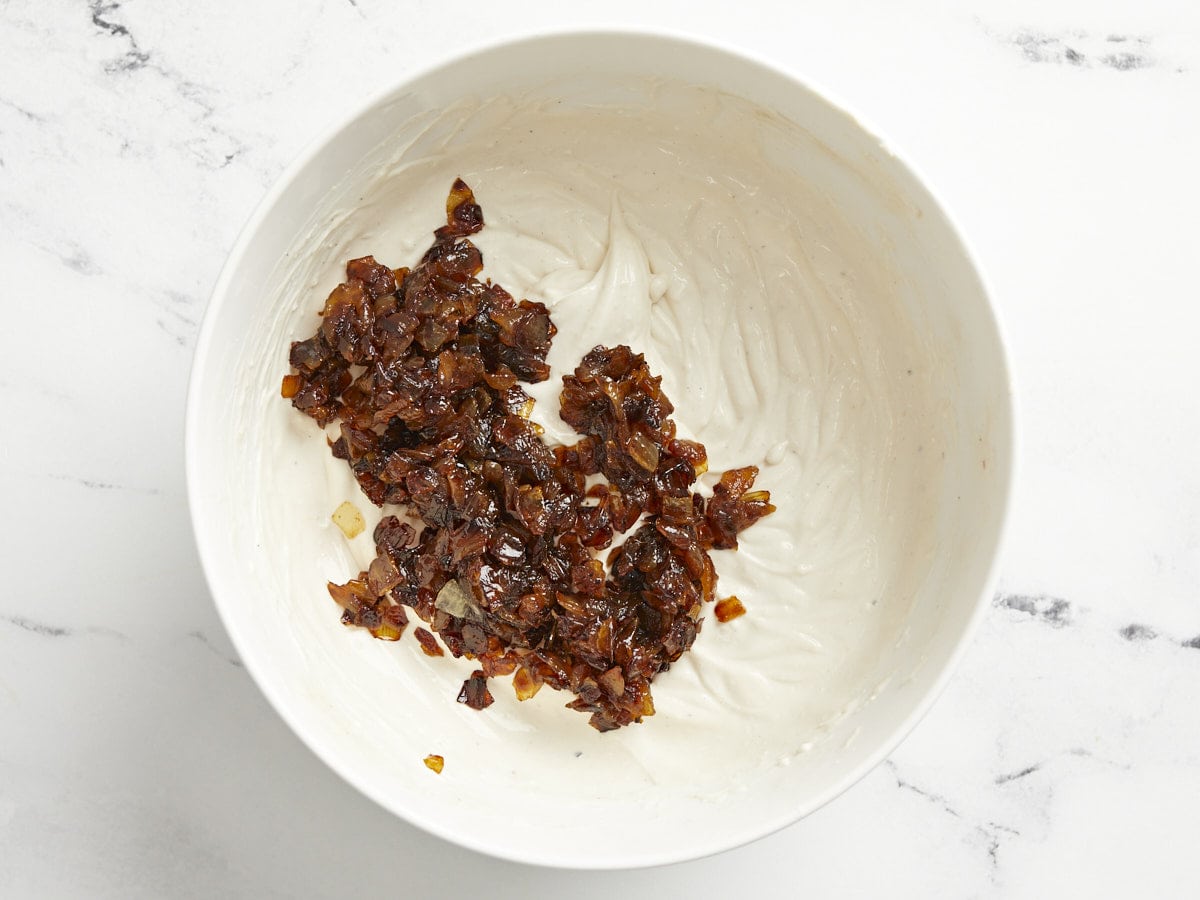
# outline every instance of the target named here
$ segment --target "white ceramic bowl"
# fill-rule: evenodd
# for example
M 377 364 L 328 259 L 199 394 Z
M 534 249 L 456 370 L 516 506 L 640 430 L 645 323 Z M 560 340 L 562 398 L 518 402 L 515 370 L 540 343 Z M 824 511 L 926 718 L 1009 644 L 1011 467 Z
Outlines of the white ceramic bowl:
M 850 786 L 896 746 L 942 688 L 991 591 L 1012 479 L 1014 423 L 1008 370 L 995 319 L 979 275 L 952 222 L 919 180 L 852 117 L 792 77 L 721 49 L 663 36 L 580 32 L 540 37 L 477 51 L 405 81 L 329 132 L 289 169 L 246 226 L 216 286 L 197 348 L 187 415 L 187 475 L 197 543 L 214 598 L 240 656 L 270 701 L 303 741 L 347 781 L 396 814 L 440 836 L 497 856 L 547 865 L 605 868 L 657 864 L 697 857 L 753 840 L 804 816 Z M 687 230 L 700 252 L 667 291 L 686 316 L 691 274 L 710 270 L 753 281 L 718 307 L 735 317 L 712 331 L 736 335 L 724 348 L 753 368 L 769 356 L 761 422 L 741 422 L 717 400 L 708 405 L 749 435 L 721 466 L 768 459 L 771 429 L 793 435 L 791 485 L 761 480 L 798 509 L 752 528 L 739 558 L 717 562 L 723 578 L 752 593 L 755 565 L 793 573 L 747 601 L 744 625 L 705 627 L 692 654 L 654 683 L 659 713 L 642 724 L 600 736 L 552 690 L 520 706 L 498 684 L 496 706 L 479 714 L 452 702 L 465 664 L 424 658 L 410 637 L 391 645 L 342 628 L 323 583 L 353 576 L 352 550 L 328 521 L 334 502 L 353 490 L 331 469 L 319 434 L 277 395 L 288 343 L 313 329 L 316 311 L 346 258 L 371 251 L 393 265 L 410 264 L 433 227 L 451 175 L 462 174 L 476 188 L 491 228 L 543 228 L 524 180 L 548 159 L 579 165 L 580 209 L 567 189 L 554 192 L 540 247 L 570 245 L 601 204 L 598 183 L 610 178 L 631 222 L 652 213 Z M 563 144 L 565 116 L 609 122 L 591 138 Z M 694 358 L 669 378 L 681 391 L 719 369 Z M 795 333 L 796 359 L 777 359 L 751 343 Z M 423 225 L 408 235 L 388 230 L 390 212 L 411 208 Z M 754 305 L 781 279 L 790 285 L 783 301 Z M 429 752 L 446 757 L 445 772 L 435 776 L 421 764 Z M 745 236 L 783 216 L 760 246 Z M 723 427 L 717 415 L 697 436 L 706 441 Z M 481 142 L 490 130 L 502 136 L 492 153 Z M 695 204 L 712 185 L 714 204 Z M 706 225 L 700 207 L 721 213 Z M 770 169 L 770 183 L 749 183 Z

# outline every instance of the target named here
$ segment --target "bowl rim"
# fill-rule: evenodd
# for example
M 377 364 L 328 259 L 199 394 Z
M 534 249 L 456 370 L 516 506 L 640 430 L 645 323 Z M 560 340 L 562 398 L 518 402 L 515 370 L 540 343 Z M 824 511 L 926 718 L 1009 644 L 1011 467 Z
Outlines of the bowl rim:
M 242 227 L 213 286 L 195 346 L 187 390 L 183 452 L 190 522 L 206 585 L 230 640 L 258 689 L 305 747 L 360 794 L 404 821 L 446 841 L 494 858 L 549 868 L 593 870 L 614 870 L 668 865 L 700 859 L 752 843 L 800 821 L 840 796 L 896 751 L 941 696 L 974 639 L 997 586 L 1002 558 L 1011 536 L 1013 507 L 1020 462 L 1016 392 L 1008 340 L 987 275 L 959 223 L 920 168 L 883 138 L 881 132 L 820 81 L 767 54 L 688 30 L 623 24 L 616 26 L 556 26 L 501 34 L 440 53 L 430 62 L 405 72 L 319 128 L 273 182 Z M 404 87 L 464 61 L 504 50 L 575 38 L 650 40 L 733 58 L 809 92 L 850 119 L 917 182 L 940 213 L 982 290 L 984 325 L 995 333 L 998 361 L 997 383 L 1004 387 L 1002 412 L 1008 420 L 1008 441 L 996 446 L 996 456 L 1007 455 L 1007 479 L 1000 501 L 997 537 L 975 604 L 941 669 L 928 689 L 898 725 L 859 764 L 821 790 L 808 803 L 722 841 L 714 841 L 693 851 L 656 852 L 652 847 L 605 857 L 540 853 L 536 844 L 523 852 L 511 852 L 468 834 L 458 833 L 387 798 L 377 797 L 366 783 L 294 715 L 286 699 L 275 694 L 259 676 L 259 665 L 238 625 L 234 611 L 214 588 L 213 561 L 215 553 L 200 526 L 198 509 L 208 501 L 200 491 L 198 413 L 215 326 L 228 297 L 230 285 L 264 219 L 309 163 L 333 138 L 363 114 L 401 92 Z

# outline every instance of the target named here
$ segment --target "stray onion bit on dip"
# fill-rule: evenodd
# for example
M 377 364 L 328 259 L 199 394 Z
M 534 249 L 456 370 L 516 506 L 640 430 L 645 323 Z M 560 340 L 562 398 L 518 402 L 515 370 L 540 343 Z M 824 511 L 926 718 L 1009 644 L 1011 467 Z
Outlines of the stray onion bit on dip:
M 328 587 L 345 624 L 367 628 L 377 638 L 397 640 L 407 624 L 406 606 L 429 626 L 415 632 L 425 654 L 442 655 L 435 633 L 453 656 L 475 660 L 479 667 L 463 684 L 457 701 L 479 711 L 494 702 L 487 680 L 511 674 L 517 699 L 529 699 L 545 684 L 577 695 L 567 707 L 590 714 L 590 724 L 605 732 L 654 714 L 649 682 L 691 646 L 700 627 L 702 603 L 714 601 L 717 576 L 708 550 L 737 548 L 737 533 L 774 510 L 767 491 L 753 491 L 756 467 L 726 471 L 708 499 L 690 489 L 708 466 L 703 445 L 676 437 L 671 405 L 642 356 L 626 346 L 593 348 L 563 381 L 559 414 L 581 437 L 574 445 L 550 448 L 529 416 L 535 402 L 519 385 L 548 379 L 547 357 L 556 329 L 544 304 L 515 299 L 499 285 L 476 278 L 483 265 L 481 253 L 467 237 L 483 228 L 483 214 L 469 187 L 459 178 L 447 200 L 447 223 L 415 268 L 393 270 L 369 256 L 346 263 L 347 280 L 330 293 L 316 334 L 291 346 L 292 374 L 284 377 L 281 394 L 321 426 L 338 425 L 331 453 L 347 463 L 367 497 L 376 505 L 397 504 L 410 520 L 387 514 L 373 532 L 377 556 L 355 580 Z M 627 532 L 627 538 L 602 561 L 598 554 Z
M 337 507 L 331 517 L 333 521 L 348 539 L 353 539 L 363 532 L 366 526 L 361 512 L 350 501 L 345 501 Z
M 423 761 L 426 767 L 436 774 L 441 774 L 444 767 L 444 758 L 440 755 L 431 754 L 425 757 Z
M 717 602 L 714 608 L 714 612 L 716 617 L 719 622 L 724 623 L 728 622 L 745 614 L 745 607 L 737 596 L 731 596 Z

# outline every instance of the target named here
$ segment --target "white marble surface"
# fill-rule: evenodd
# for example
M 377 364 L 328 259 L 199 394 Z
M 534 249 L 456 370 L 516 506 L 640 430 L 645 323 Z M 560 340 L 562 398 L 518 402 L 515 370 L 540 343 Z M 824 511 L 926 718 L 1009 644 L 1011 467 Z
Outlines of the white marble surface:
M 891 897 L 1194 896 L 1200 817 L 1200 316 L 1200 8 L 1189 2 L 982 1 L 873 4 L 607 2 L 602 16 L 578 4 L 348 1 L 296 2 L 0 2 L 0 310 L 3 314 L 0 560 L 0 897 L 575 896 L 887 896 Z M 283 166 L 348 103 L 461 43 L 551 26 L 642 23 L 718 37 L 813 78 L 889 136 L 943 197 L 971 238 L 995 289 L 1018 376 L 1024 462 L 1000 594 L 947 694 L 891 759 L 832 805 L 774 837 L 718 857 L 660 870 L 588 874 L 527 869 L 456 849 L 389 816 L 330 774 L 277 718 L 232 654 L 198 568 L 185 502 L 180 435 L 190 356 L 208 292 L 241 224 Z

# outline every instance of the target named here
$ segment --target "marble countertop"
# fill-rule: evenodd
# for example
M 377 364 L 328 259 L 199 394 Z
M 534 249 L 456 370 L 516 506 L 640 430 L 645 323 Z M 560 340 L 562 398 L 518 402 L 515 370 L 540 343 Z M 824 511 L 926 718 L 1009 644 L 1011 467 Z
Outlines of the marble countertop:
M 1200 820 L 1200 326 L 1196 267 L 1200 244 L 1200 7 L 1190 3 L 1005 0 L 887 4 L 608 2 L 601 18 L 577 4 L 338 0 L 234 4 L 11 0 L 0 4 L 0 258 L 5 349 L 0 358 L 4 589 L 0 590 L 0 897 L 249 897 L 426 896 L 455 895 L 625 897 L 770 895 L 927 897 L 1176 896 L 1192 893 Z M 393 818 L 328 772 L 272 711 L 234 655 L 207 592 L 190 534 L 182 464 L 182 422 L 190 358 L 209 291 L 239 228 L 284 165 L 347 105 L 463 42 L 569 25 L 642 24 L 716 37 L 813 78 L 858 111 L 914 163 L 957 216 L 989 275 L 1012 348 L 1024 445 L 1014 524 L 998 596 L 956 677 L 932 712 L 890 759 L 834 803 L 785 831 L 732 853 L 666 869 L 581 875 L 503 863 L 451 846 Z

